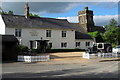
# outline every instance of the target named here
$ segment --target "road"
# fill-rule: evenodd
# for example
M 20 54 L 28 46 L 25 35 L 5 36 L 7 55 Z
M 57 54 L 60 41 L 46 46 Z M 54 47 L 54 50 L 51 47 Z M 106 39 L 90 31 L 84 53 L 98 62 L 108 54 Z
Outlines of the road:
M 118 63 L 120 62 L 116 61 L 113 61 L 99 62 L 92 63 L 88 64 L 72 63 L 62 63 L 58 61 L 55 63 L 54 63 L 51 61 L 52 62 L 43 63 L 44 62 L 40 63 L 41 62 L 37 63 L 27 63 L 23 62 L 11 63 L 4 63 L 3 66 L 2 71 L 3 69 L 3 73 L 2 77 L 5 78 L 69 78 L 67 77 L 76 78 L 117 78 L 118 76 Z
M 54 53 L 50 54 L 51 56 L 51 60 L 47 62 L 40 62 L 34 63 L 20 62 L 6 63 L 6 62 L 2 64 L 2 78 L 118 78 L 119 63 L 120 59 L 110 58 L 101 58 L 93 59 L 87 60 L 89 59 L 83 59 L 82 57 L 82 53 L 84 52 L 68 52 L 66 53 Z

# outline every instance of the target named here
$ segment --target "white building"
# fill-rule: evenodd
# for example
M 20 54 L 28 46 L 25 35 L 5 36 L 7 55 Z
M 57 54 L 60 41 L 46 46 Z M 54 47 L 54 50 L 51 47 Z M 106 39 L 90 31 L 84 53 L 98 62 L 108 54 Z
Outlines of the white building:
M 19 41 L 20 44 L 27 46 L 32 49 L 33 48 L 37 48 L 37 44 L 38 45 L 36 40 L 49 40 L 49 45 L 51 45 L 52 49 L 76 49 L 74 48 L 84 49 L 90 46 L 92 46 L 93 42 L 94 42 L 92 38 L 88 34 L 78 31 L 76 27 L 75 27 L 70 23 L 67 20 L 63 19 L 46 18 L 40 17 L 33 17 L 28 15 L 29 13 L 29 8 L 27 4 L 25 6 L 25 16 L 17 15 L 12 15 L 4 14 L 0 15 L 0 34 L 3 35 L 12 35 L 16 36 Z

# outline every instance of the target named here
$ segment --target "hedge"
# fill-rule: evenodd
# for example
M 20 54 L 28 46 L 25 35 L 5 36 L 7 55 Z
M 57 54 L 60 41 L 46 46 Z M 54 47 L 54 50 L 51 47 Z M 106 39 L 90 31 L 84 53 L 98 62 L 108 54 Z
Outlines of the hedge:
M 51 49 L 46 51 L 48 54 L 48 52 L 52 53 L 57 52 L 74 52 L 85 51 L 85 49 Z

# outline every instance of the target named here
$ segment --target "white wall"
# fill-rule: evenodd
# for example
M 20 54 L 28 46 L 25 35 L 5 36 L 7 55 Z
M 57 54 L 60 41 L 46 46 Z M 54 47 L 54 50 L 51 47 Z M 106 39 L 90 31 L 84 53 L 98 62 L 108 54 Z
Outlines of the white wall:
M 75 47 L 75 31 L 69 30 L 67 30 L 67 37 L 66 38 L 62 38 L 61 34 L 63 33 L 61 33 L 62 29 L 61 30 L 57 29 L 50 29 L 52 30 L 51 35 L 51 37 L 49 38 L 46 37 L 46 30 L 51 30 L 49 29 L 43 29 L 37 28 L 39 29 L 31 28 L 22 28 L 22 36 L 19 38 L 17 39 L 22 39 L 22 44 L 27 46 L 30 47 L 30 42 L 28 41 L 33 40 L 40 40 L 42 36 L 43 40 L 51 40 L 48 42 L 52 42 L 52 48 L 55 49 L 61 49 L 61 42 L 67 42 L 67 48 L 70 49 L 74 49 Z M 6 28 L 6 34 L 15 34 L 15 28 Z M 31 34 L 38 34 L 35 36 L 31 36 Z
M 5 24 L 3 20 L 1 14 L 0 16 L 0 34 L 5 34 Z
M 93 45 L 94 41 L 92 40 L 81 39 L 79 40 L 75 40 L 75 42 L 80 42 L 80 46 L 79 49 L 86 49 L 91 46 Z M 86 42 L 90 42 L 90 46 L 86 46 Z M 78 47 L 77 46 L 77 48 L 78 48 Z

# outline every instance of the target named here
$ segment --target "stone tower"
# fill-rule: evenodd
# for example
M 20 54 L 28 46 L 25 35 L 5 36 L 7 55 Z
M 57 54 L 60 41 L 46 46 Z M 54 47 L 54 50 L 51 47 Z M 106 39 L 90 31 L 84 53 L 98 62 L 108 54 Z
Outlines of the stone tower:
M 94 25 L 93 16 L 93 11 L 89 10 L 88 11 L 88 7 L 84 7 L 84 10 L 83 11 L 79 11 L 78 14 L 78 20 L 79 18 L 78 22 L 79 20 L 79 25 L 83 27 L 87 32 L 92 32 L 93 30 Z
M 28 3 L 26 3 L 24 9 L 24 15 L 27 19 L 29 16 L 29 8 Z

